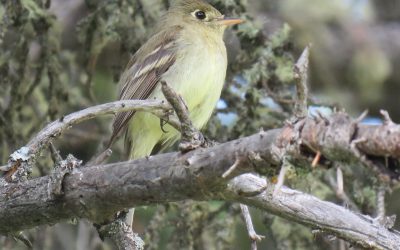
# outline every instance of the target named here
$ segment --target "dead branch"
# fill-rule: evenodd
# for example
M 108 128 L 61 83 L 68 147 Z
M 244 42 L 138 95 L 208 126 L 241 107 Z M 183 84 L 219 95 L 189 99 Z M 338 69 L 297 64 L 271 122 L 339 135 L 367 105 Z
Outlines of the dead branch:
M 260 242 L 263 238 L 264 240 L 265 236 L 259 235 L 256 232 L 254 228 L 250 212 L 249 211 L 248 206 L 241 204 L 240 203 L 241 212 L 244 219 L 249 237 L 252 242 L 251 245 L 251 249 L 253 250 L 257 250 L 257 242 Z
M 398 232 L 387 230 L 385 225 L 375 222 L 368 217 L 350 211 L 344 208 L 302 193 L 282 187 L 279 192 L 273 195 L 275 186 L 266 184 L 265 180 L 253 175 L 247 175 L 231 180 L 231 178 L 253 170 L 249 167 L 236 168 L 228 177 L 222 177 L 235 163 L 236 159 L 241 159 L 240 165 L 261 168 L 278 169 L 285 159 L 290 159 L 290 164 L 306 163 L 311 166 L 315 150 L 321 152 L 320 165 L 330 161 L 349 162 L 357 161 L 360 155 L 367 160 L 373 151 L 373 158 L 368 161 L 376 166 L 375 173 L 385 176 L 394 183 L 399 179 L 396 166 L 381 165 L 380 161 L 389 158 L 398 159 L 399 149 L 391 144 L 400 140 L 400 126 L 393 123 L 371 126 L 359 124 L 357 119 L 353 119 L 344 113 L 336 113 L 329 117 L 300 119 L 296 124 L 289 124 L 284 128 L 267 131 L 208 148 L 201 148 L 184 154 L 179 152 L 159 155 L 133 161 L 82 168 L 71 167 L 55 169 L 53 175 L 17 183 L 8 183 L 0 178 L 0 233 L 7 234 L 44 224 L 53 224 L 65 219 L 76 218 L 87 218 L 94 222 L 101 224 L 107 221 L 117 212 L 130 207 L 190 199 L 199 200 L 217 199 L 238 201 L 242 204 L 256 206 L 269 212 L 327 232 L 359 245 L 381 249 L 395 249 L 400 239 Z M 65 125 L 57 124 L 66 122 L 65 117 L 63 121 L 56 121 L 40 134 L 41 138 L 52 138 L 49 131 L 62 132 Z M 353 154 L 354 149 L 358 151 L 357 155 Z M 105 110 L 97 112 L 103 114 Z
M 232 196 L 230 198 L 244 204 L 250 205 L 277 215 L 313 228 L 319 229 L 326 233 L 330 233 L 338 237 L 366 248 L 381 249 L 398 249 L 400 237 L 400 232 L 387 229 L 379 223 L 375 223 L 373 218 L 353 212 L 345 208 L 329 202 L 322 201 L 315 197 L 283 186 L 277 195 L 273 195 L 274 189 L 274 185 L 268 185 L 267 189 L 258 195 L 250 197 L 238 195 L 243 188 L 248 189 L 250 185 L 256 188 L 266 184 L 263 179 L 250 174 L 246 174 L 235 178 L 231 183 L 230 190 Z
M 365 246 L 373 246 L 379 249 L 394 249 L 394 242 L 400 242 L 400 237 L 397 232 L 391 232 L 378 223 L 371 222 L 370 218 L 350 211 L 342 207 L 318 199 L 309 195 L 282 187 L 277 194 L 273 195 L 274 186 L 266 184 L 265 180 L 253 175 L 249 175 L 230 181 L 222 176 L 235 162 L 234 154 L 243 159 L 241 164 L 252 166 L 253 155 L 257 155 L 264 168 L 279 168 L 282 163 L 281 149 L 292 157 L 299 159 L 305 154 L 303 149 L 287 151 L 287 145 L 295 143 L 291 140 L 298 135 L 301 141 L 319 148 L 323 156 L 331 160 L 345 161 L 349 159 L 340 154 L 334 154 L 333 150 L 342 151 L 349 148 L 350 140 L 344 146 L 340 136 L 325 139 L 326 148 L 317 141 L 322 132 L 329 135 L 335 120 L 340 119 L 344 128 L 353 121 L 343 113 L 333 115 L 329 123 L 320 124 L 310 117 L 302 121 L 304 125 L 299 135 L 292 126 L 268 131 L 215 146 L 211 148 L 202 148 L 186 153 L 173 153 L 158 155 L 129 162 L 75 169 L 63 177 L 63 181 L 52 182 L 54 178 L 47 176 L 19 183 L 4 183 L 0 191 L 0 233 L 10 233 L 43 224 L 52 224 L 70 218 L 87 218 L 95 222 L 103 222 L 118 211 L 126 208 L 143 205 L 156 204 L 188 199 L 201 200 L 217 199 L 238 201 L 243 204 L 255 206 L 275 214 L 330 233 L 347 240 Z M 239 168 L 231 174 L 231 178 L 252 170 L 249 168 Z M 62 185 L 62 193 L 54 194 L 54 185 Z M 360 129 L 353 140 L 358 139 L 357 135 L 370 139 L 373 134 L 359 134 Z M 388 128 L 383 126 L 373 126 L 377 131 Z M 394 123 L 392 129 L 400 129 Z
M 308 109 L 307 105 L 308 97 L 308 75 L 309 61 L 310 49 L 310 45 L 305 48 L 300 57 L 296 63 L 294 67 L 294 77 L 296 84 L 296 93 L 297 93 L 295 105 L 295 116 L 299 118 L 307 117 Z
M 192 122 L 189 117 L 189 111 L 187 106 L 185 102 L 182 97 L 177 94 L 165 81 L 162 81 L 162 91 L 164 95 L 167 100 L 171 105 L 175 111 L 179 119 L 181 126 L 180 133 L 181 131 L 181 140 L 179 145 L 179 149 L 183 152 L 189 151 L 199 147 L 203 145 L 205 141 L 203 136 L 199 130 L 195 128 Z
M 98 228 L 98 231 L 102 239 L 106 237 L 111 239 L 115 243 L 119 250 L 144 250 L 144 243 L 142 239 L 134 232 L 130 226 L 126 224 L 124 219 L 117 219 L 112 222 Z
M 59 136 L 74 125 L 101 115 L 114 114 L 117 112 L 132 111 L 145 111 L 150 112 L 161 118 L 165 119 L 171 109 L 170 105 L 160 100 L 124 100 L 111 103 L 103 104 L 85 109 L 71 114 L 61 118 L 49 124 L 41 131 L 25 146 L 19 149 L 12 154 L 8 163 L 7 166 L 0 167 L 2 171 L 8 171 L 6 181 L 20 180 L 23 177 L 27 176 L 31 171 L 32 166 L 35 162 L 37 156 L 45 146 L 46 146 L 55 138 Z M 172 116 L 167 121 L 173 126 L 179 128 L 180 126 L 178 122 Z

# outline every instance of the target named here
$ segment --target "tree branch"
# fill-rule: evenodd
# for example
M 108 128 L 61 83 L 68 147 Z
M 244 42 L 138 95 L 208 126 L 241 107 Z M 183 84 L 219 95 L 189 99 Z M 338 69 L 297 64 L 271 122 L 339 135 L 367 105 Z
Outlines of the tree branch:
M 247 189 L 251 186 L 255 188 L 265 185 L 265 180 L 249 174 L 245 174 L 234 179 L 230 187 L 231 193 L 230 199 L 267 211 L 271 213 L 313 228 L 322 230 L 326 233 L 330 233 L 338 237 L 366 248 L 383 249 L 398 249 L 400 238 L 400 233 L 397 231 L 389 230 L 380 224 L 375 222 L 373 218 L 352 212 L 345 208 L 329 202 L 322 201 L 315 197 L 298 191 L 283 187 L 278 194 L 274 195 L 274 185 L 268 185 L 265 191 L 255 196 L 248 197 L 239 195 L 242 189 Z
M 304 50 L 296 63 L 294 67 L 294 77 L 296 84 L 296 91 L 297 97 L 296 95 L 295 112 L 295 116 L 298 118 L 302 118 L 307 116 L 308 108 L 307 104 L 308 98 L 308 74 L 309 62 L 310 48 L 310 44 Z
M 394 249 L 400 241 L 400 237 L 397 232 L 391 231 L 367 217 L 352 212 L 344 208 L 300 192 L 283 188 L 273 196 L 274 185 L 266 185 L 266 181 L 253 175 L 245 175 L 230 181 L 234 177 L 250 171 L 253 167 L 267 169 L 278 169 L 283 159 L 282 150 L 296 160 L 304 159 L 306 145 L 318 146 L 325 157 L 331 160 L 353 161 L 343 156 L 343 149 L 350 149 L 351 142 L 362 137 L 368 140 L 374 138 L 374 134 L 386 129 L 388 125 L 372 126 L 365 130 L 359 125 L 356 133 L 350 133 L 352 139 L 343 144 L 343 136 L 328 137 L 337 128 L 336 134 L 345 133 L 354 121 L 342 113 L 333 115 L 321 124 L 314 119 L 307 118 L 300 121 L 300 131 L 290 126 L 260 133 L 205 149 L 201 148 L 187 153 L 172 153 L 153 156 L 143 159 L 106 165 L 75 169 L 60 180 L 47 176 L 20 183 L 5 183 L 0 191 L 0 233 L 5 234 L 44 224 L 52 224 L 70 218 L 87 218 L 97 223 L 105 222 L 118 211 L 130 207 L 191 199 L 198 200 L 220 199 L 237 201 L 243 204 L 255 206 L 275 214 L 330 233 L 349 241 L 365 246 L 373 246 L 379 249 Z M 235 163 L 237 158 L 241 159 L 241 166 L 253 166 L 238 168 L 230 174 L 228 179 L 221 176 Z M 400 137 L 399 125 L 392 124 L 390 137 Z M 325 138 L 325 145 L 317 143 L 321 137 Z M 386 144 L 375 143 L 373 147 L 380 147 Z M 296 140 L 301 141 L 302 148 L 297 146 Z M 341 126 L 336 126 L 339 119 Z M 54 190 L 62 191 L 55 194 Z M 368 135 L 361 132 L 368 131 Z
M 180 133 L 181 131 L 181 141 L 179 145 L 179 149 L 184 152 L 186 152 L 197 148 L 204 144 L 205 141 L 203 136 L 199 130 L 195 128 L 191 120 L 190 120 L 188 107 L 182 97 L 177 94 L 165 81 L 162 81 L 162 91 L 165 97 L 174 109 L 179 119 L 181 126 Z
M 99 226 L 98 231 L 102 239 L 103 238 L 108 237 L 116 244 L 119 250 L 144 250 L 144 242 L 137 234 L 133 232 L 132 227 L 126 224 L 124 218 L 119 218 L 108 224 L 100 227 Z
M 49 144 L 51 140 L 60 135 L 74 125 L 101 115 L 114 114 L 117 112 L 132 111 L 145 111 L 150 112 L 159 117 L 165 119 L 168 117 L 168 112 L 171 110 L 171 106 L 163 101 L 159 100 L 124 100 L 95 106 L 73 113 L 51 123 L 42 130 L 25 146 L 14 152 L 11 156 L 7 165 L 0 168 L 3 171 L 9 171 L 6 175 L 6 180 L 13 181 L 14 179 L 19 180 L 30 173 L 37 156 L 45 146 Z M 168 122 L 173 126 L 179 129 L 180 125 L 178 121 L 172 117 L 169 117 Z
M 240 204 L 240 207 L 243 218 L 246 225 L 247 230 L 249 237 L 251 241 L 251 249 L 253 250 L 257 250 L 257 242 L 260 242 L 266 236 L 258 235 L 256 232 L 253 225 L 251 215 L 247 206 L 242 204 Z
M 398 160 L 400 153 L 400 126 L 391 122 L 376 126 L 358 124 L 359 120 L 350 118 L 346 113 L 336 113 L 329 117 L 304 118 L 293 124 L 289 124 L 283 128 L 267 131 L 208 148 L 202 148 L 186 153 L 172 153 L 153 156 L 133 161 L 82 168 L 66 162 L 66 168 L 56 168 L 52 175 L 17 183 L 8 183 L 0 178 L 0 233 L 7 234 L 44 224 L 53 224 L 65 219 L 76 218 L 87 218 L 98 224 L 107 224 L 117 211 L 136 206 L 171 202 L 189 199 L 200 200 L 220 199 L 238 201 L 243 204 L 255 206 L 275 214 L 333 234 L 344 239 L 364 246 L 382 249 L 394 249 L 400 241 L 400 235 L 369 218 L 352 212 L 344 208 L 300 192 L 284 188 L 273 194 L 275 186 L 269 185 L 262 179 L 253 175 L 245 175 L 233 180 L 236 176 L 255 170 L 261 172 L 276 171 L 286 159 L 296 166 L 310 166 L 315 150 L 321 153 L 319 164 L 330 162 L 368 162 L 367 166 L 377 174 L 384 176 L 391 182 L 397 182 L 399 178 L 397 164 L 391 165 L 387 159 Z M 92 117 L 96 114 L 111 113 L 115 110 L 128 109 L 121 101 L 111 104 L 96 106 L 95 113 L 89 112 L 92 108 L 72 114 L 50 124 L 29 143 L 27 148 L 37 152 L 54 137 L 75 123 Z M 161 110 L 169 109 L 168 105 L 158 101 L 151 102 L 127 101 L 134 107 L 146 110 L 155 107 Z M 240 167 L 236 167 L 226 175 L 225 173 L 237 163 L 240 158 Z M 28 157 L 24 152 L 17 152 Z

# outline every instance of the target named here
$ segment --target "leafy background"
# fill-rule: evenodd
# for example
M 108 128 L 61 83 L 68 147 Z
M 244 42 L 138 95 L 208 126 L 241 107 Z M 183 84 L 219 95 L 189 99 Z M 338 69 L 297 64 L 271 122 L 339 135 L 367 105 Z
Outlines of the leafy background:
M 400 23 L 400 2 L 396 0 L 333 0 L 329 1 L 283 0 L 215 0 L 211 3 L 227 15 L 245 18 L 247 22 L 227 32 L 225 40 L 228 47 L 230 64 L 225 89 L 214 115 L 204 132 L 210 138 L 222 142 L 283 125 L 293 112 L 294 85 L 292 71 L 294 62 L 306 45 L 312 44 L 310 72 L 310 109 L 329 114 L 333 108 L 343 109 L 356 116 L 367 108 L 371 114 L 364 122 L 380 124 L 379 109 L 387 109 L 395 121 L 400 120 L 398 97 L 400 90 Z M 48 122 L 71 112 L 97 104 L 116 100 L 118 78 L 129 58 L 151 33 L 155 23 L 169 5 L 168 0 L 0 0 L 0 159 L 4 164 L 12 152 L 23 145 Z M 137 209 L 134 228 L 145 240 L 148 249 L 249 249 L 250 245 L 238 205 L 218 201 L 206 202 L 187 201 Z M 257 210 L 251 210 L 257 231 L 267 237 L 259 246 L 260 249 L 345 249 L 351 246 L 328 235 L 314 234 L 311 229 Z M 114 249 L 112 243 L 103 244 L 90 222 L 74 220 L 52 226 L 44 226 L 24 232 L 37 249 Z M 102 149 L 110 134 L 111 117 L 93 120 L 72 128 L 54 143 L 64 157 L 70 153 L 85 161 Z M 331 183 L 335 183 L 335 169 L 312 169 L 308 166 L 291 166 L 286 184 L 332 202 L 349 206 L 337 197 Z M 345 179 L 345 190 L 353 202 L 361 212 L 372 215 L 376 214 L 376 200 L 377 180 L 367 170 L 356 165 L 341 165 Z M 43 153 L 32 177 L 48 174 L 53 166 L 49 151 Z M 388 214 L 400 214 L 399 193 L 394 189 L 386 195 Z M 10 237 L 0 237 L 0 249 L 27 249 L 22 243 Z M 111 161 L 123 160 L 122 142 L 114 146 Z M 265 176 L 271 181 L 275 180 L 278 169 L 273 169 Z

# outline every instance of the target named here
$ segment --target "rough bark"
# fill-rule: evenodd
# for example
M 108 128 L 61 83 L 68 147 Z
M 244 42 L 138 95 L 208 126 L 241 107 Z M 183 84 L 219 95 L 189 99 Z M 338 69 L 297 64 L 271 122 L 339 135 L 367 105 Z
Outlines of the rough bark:
M 360 125 L 345 114 L 339 113 L 327 118 L 306 118 L 284 128 L 267 131 L 205 149 L 199 149 L 186 153 L 168 153 L 134 161 L 74 169 L 69 171 L 55 170 L 53 175 L 18 183 L 3 183 L 0 192 L 0 233 L 5 234 L 44 224 L 52 224 L 71 218 L 87 218 L 94 222 L 102 223 L 111 218 L 113 214 L 125 208 L 191 199 L 198 200 L 233 200 L 241 203 L 258 207 L 267 211 L 337 236 L 360 245 L 382 249 L 395 249 L 400 238 L 397 232 L 391 231 L 368 217 L 354 213 L 344 208 L 300 192 L 285 188 L 273 194 L 274 186 L 266 183 L 264 179 L 253 175 L 246 175 L 230 179 L 254 169 L 258 171 L 278 169 L 284 157 L 290 156 L 292 161 L 304 162 L 311 159 L 304 156 L 315 150 L 321 151 L 324 158 L 333 161 L 355 161 L 360 155 L 366 162 L 364 152 L 374 151 L 376 156 L 397 158 L 399 148 L 389 146 L 400 139 L 400 126 L 389 122 L 378 126 Z M 386 168 L 383 174 L 391 180 L 397 180 L 396 172 Z M 234 165 L 236 165 L 227 178 L 222 175 Z M 380 165 L 374 166 L 375 162 L 368 160 L 369 164 L 376 167 L 375 171 L 381 171 Z M 381 131 L 391 131 L 387 139 Z M 376 154 L 383 151 L 384 155 Z

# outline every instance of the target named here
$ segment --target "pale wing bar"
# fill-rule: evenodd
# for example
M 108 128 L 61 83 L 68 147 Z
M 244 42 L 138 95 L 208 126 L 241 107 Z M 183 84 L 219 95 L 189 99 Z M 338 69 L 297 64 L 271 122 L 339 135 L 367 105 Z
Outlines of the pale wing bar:
M 120 82 L 123 86 L 120 93 L 120 100 L 137 99 L 147 99 L 158 84 L 162 76 L 173 64 L 176 58 L 175 49 L 174 51 L 176 33 L 180 30 L 176 28 L 176 31 L 169 34 L 165 34 L 164 39 L 160 39 L 160 37 L 153 37 L 153 39 L 157 39 L 161 40 L 160 41 L 151 53 L 149 53 L 145 59 L 140 62 L 137 61 L 136 54 L 132 59 L 127 68 L 121 77 Z M 135 112 L 131 111 L 132 112 L 121 112 L 116 115 L 113 126 L 113 133 L 110 139 L 108 146 L 110 146 L 116 138 L 126 126 L 129 120 L 131 119 Z

